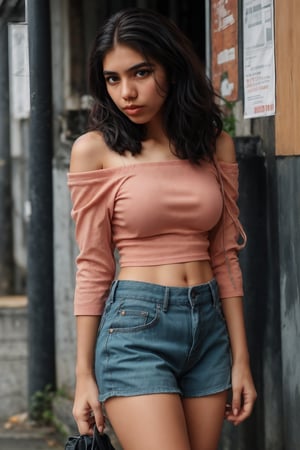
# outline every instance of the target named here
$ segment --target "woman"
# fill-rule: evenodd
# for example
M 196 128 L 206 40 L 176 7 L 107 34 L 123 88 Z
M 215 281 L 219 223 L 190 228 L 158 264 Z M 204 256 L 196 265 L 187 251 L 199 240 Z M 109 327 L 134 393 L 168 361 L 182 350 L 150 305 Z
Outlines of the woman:
M 79 247 L 75 296 L 75 314 L 77 318 L 77 344 L 76 389 L 73 413 L 81 433 L 92 433 L 94 422 L 101 432 L 104 426 L 102 403 L 124 450 L 213 450 L 217 448 L 224 416 L 237 426 L 250 415 L 256 395 L 250 370 L 242 306 L 242 282 L 237 253 L 240 247 L 236 241 L 243 231 L 238 220 L 237 195 L 237 168 L 233 143 L 230 137 L 222 131 L 220 112 L 215 102 L 214 93 L 188 40 L 172 22 L 150 10 L 129 9 L 120 12 L 110 18 L 97 35 L 90 58 L 89 73 L 90 88 L 94 99 L 89 132 L 77 139 L 72 150 L 69 181 L 73 204 L 72 215 L 76 223 L 76 237 Z M 114 248 L 120 252 L 120 273 L 115 277 Z M 225 411 L 228 391 L 232 385 L 231 407 Z

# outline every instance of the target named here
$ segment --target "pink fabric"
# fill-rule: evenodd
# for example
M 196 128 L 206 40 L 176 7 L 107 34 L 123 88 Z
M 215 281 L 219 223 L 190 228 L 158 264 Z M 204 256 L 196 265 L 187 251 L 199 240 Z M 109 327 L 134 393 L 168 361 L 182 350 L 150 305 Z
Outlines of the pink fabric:
M 115 274 L 114 248 L 118 249 L 120 257 L 120 267 L 147 266 L 203 260 L 210 260 L 219 286 L 221 298 L 243 295 L 242 280 L 238 257 L 239 246 L 237 240 L 242 229 L 238 220 L 239 211 L 236 202 L 238 194 L 238 167 L 236 163 L 212 163 L 204 162 L 198 167 L 185 160 L 171 160 L 160 162 L 147 162 L 115 168 L 68 174 L 68 183 L 73 204 L 72 215 L 76 225 L 76 238 L 79 248 L 79 254 L 77 258 L 77 268 L 74 311 L 76 315 L 98 315 L 102 313 L 107 294 Z

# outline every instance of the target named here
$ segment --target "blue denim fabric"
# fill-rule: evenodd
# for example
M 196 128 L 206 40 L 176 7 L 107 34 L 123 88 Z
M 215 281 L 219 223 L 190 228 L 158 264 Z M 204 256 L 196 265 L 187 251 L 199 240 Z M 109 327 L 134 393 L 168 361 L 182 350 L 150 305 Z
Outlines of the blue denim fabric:
M 102 402 L 113 396 L 132 396 L 159 393 L 177 393 L 184 397 L 199 397 L 209 395 L 226 390 L 231 387 L 231 360 L 229 339 L 226 325 L 222 312 L 216 280 L 190 287 L 168 287 L 150 283 L 131 281 L 113 281 L 99 329 L 96 348 L 95 363 L 95 372 Z

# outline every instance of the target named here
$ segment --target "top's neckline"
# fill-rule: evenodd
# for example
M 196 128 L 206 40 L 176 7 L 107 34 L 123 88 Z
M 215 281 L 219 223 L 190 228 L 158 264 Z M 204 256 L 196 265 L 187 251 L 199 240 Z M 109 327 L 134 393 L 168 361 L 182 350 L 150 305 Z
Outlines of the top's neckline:
M 67 174 L 71 175 L 91 173 L 101 173 L 116 172 L 120 171 L 133 169 L 140 166 L 143 167 L 154 167 L 166 165 L 171 164 L 171 165 L 175 164 L 189 163 L 189 159 L 168 159 L 170 160 L 152 161 L 148 161 L 136 162 L 120 166 L 109 167 L 87 171 L 77 172 L 70 172 Z
M 72 172 L 68 172 L 68 177 L 72 178 L 78 176 L 90 176 L 98 174 L 110 174 L 110 173 L 127 171 L 139 167 L 143 168 L 150 167 L 156 167 L 170 165 L 180 165 L 191 164 L 188 159 L 167 159 L 169 160 L 153 161 L 147 161 L 132 163 L 126 165 L 97 169 L 86 171 Z M 233 162 L 217 161 L 222 166 L 233 167 L 237 165 L 237 162 Z M 211 162 L 207 161 L 201 161 L 201 164 L 211 164 Z

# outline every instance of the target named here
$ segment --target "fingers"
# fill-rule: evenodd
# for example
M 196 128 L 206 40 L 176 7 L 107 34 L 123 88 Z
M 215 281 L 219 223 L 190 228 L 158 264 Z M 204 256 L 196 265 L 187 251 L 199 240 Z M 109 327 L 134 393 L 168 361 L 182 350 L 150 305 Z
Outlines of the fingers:
M 249 417 L 252 411 L 257 396 L 250 369 L 249 364 L 242 363 L 235 363 L 232 368 L 232 397 L 231 408 L 226 408 L 225 412 L 225 416 L 227 420 L 231 422 L 235 425 L 239 424 Z
M 93 376 L 84 376 L 82 377 L 78 377 L 77 376 L 73 411 L 73 415 L 78 427 L 80 434 L 94 435 L 93 434 L 95 423 L 100 433 L 102 433 L 105 425 L 100 402 L 99 401 L 99 391 Z
M 253 408 L 248 408 L 243 406 L 236 414 L 230 413 L 226 416 L 226 419 L 231 422 L 236 426 L 243 422 L 245 420 L 250 416 L 252 409 Z
M 239 414 L 241 407 L 241 389 L 237 387 L 233 389 L 232 406 L 232 412 L 234 416 L 237 416 Z
M 93 406 L 94 420 L 94 422 L 99 432 L 99 433 L 103 433 L 105 426 L 105 418 L 102 412 L 101 404 L 99 402 Z
M 74 419 L 76 420 L 78 429 L 80 434 L 83 435 L 92 435 L 93 433 L 93 425 L 88 421 L 90 420 Z
M 257 395 L 254 388 L 247 391 L 240 391 L 239 392 L 237 388 L 233 393 L 232 405 L 226 405 L 225 416 L 227 420 L 231 422 L 235 425 L 238 425 L 249 417 L 253 409 L 254 405 Z
M 96 401 L 92 406 L 91 404 L 89 408 L 80 409 L 79 407 L 78 409 L 74 407 L 73 411 L 73 415 L 77 425 L 80 434 L 92 435 L 93 434 L 95 423 L 100 433 L 103 433 L 105 425 L 105 419 L 103 415 L 100 402 Z
M 93 433 L 93 422 L 92 418 L 88 412 L 83 411 L 79 411 L 75 409 L 73 410 L 73 414 L 75 421 L 76 421 L 79 432 L 82 435 L 92 435 Z

